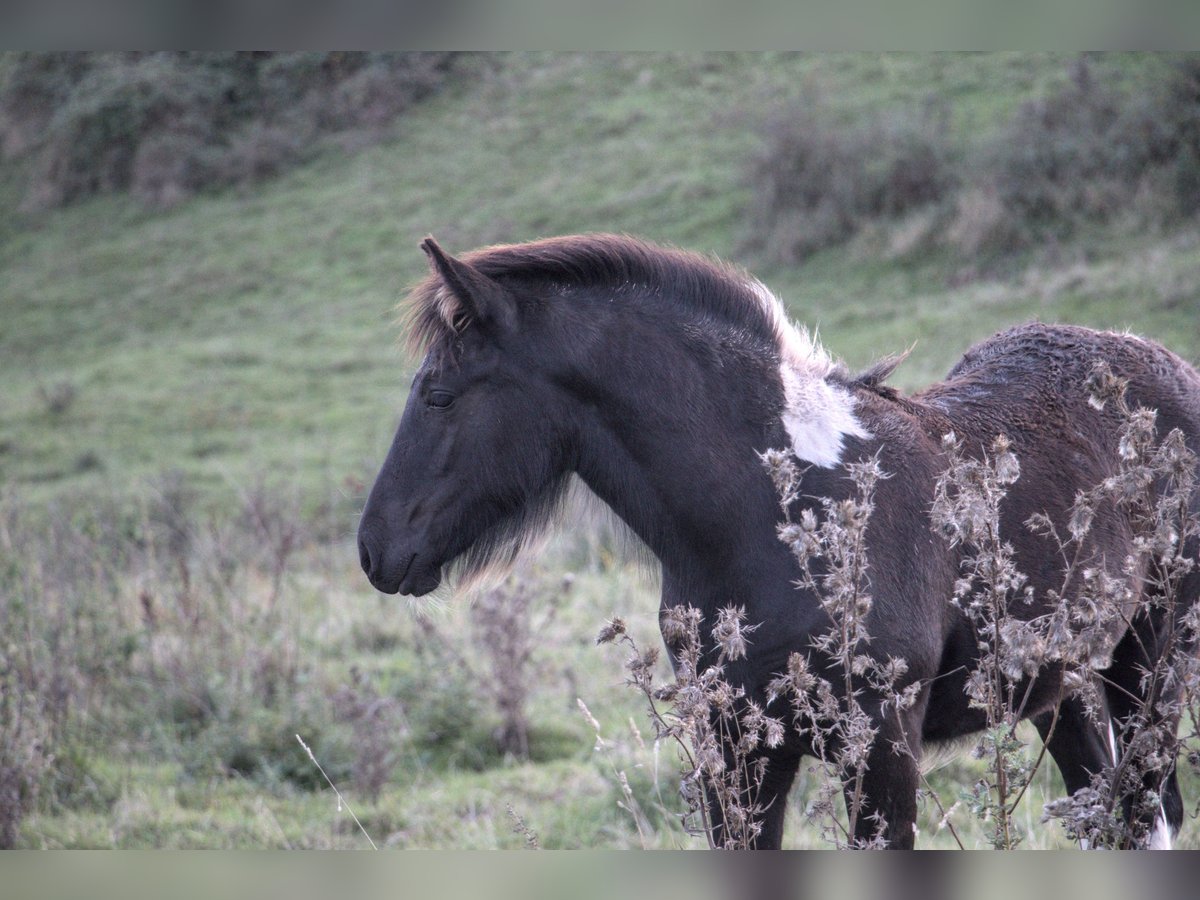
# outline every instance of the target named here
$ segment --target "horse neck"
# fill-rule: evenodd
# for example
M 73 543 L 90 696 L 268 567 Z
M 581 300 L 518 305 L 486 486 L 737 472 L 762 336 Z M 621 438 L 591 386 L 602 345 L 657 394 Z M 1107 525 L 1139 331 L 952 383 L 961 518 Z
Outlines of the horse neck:
M 765 589 L 791 591 L 788 556 L 774 533 L 781 515 L 775 494 L 758 454 L 788 442 L 777 415 L 783 401 L 770 354 L 735 353 L 723 356 L 711 347 L 662 340 L 663 328 L 640 340 L 627 334 L 593 354 L 595 369 L 577 374 L 583 414 L 578 433 L 577 473 L 653 551 L 663 566 L 664 586 L 701 608 L 732 604 L 752 606 Z

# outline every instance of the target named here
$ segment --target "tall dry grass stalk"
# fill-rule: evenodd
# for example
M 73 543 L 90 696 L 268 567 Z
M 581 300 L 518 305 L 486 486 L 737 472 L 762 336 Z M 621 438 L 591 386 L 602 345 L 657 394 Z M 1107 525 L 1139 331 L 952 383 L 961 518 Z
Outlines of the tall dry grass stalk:
M 304 741 L 298 733 L 295 738 L 317 770 L 336 796 L 338 813 L 344 807 L 374 851 L 379 849 L 349 804 L 345 799 L 334 783 L 329 777 L 311 749 Z

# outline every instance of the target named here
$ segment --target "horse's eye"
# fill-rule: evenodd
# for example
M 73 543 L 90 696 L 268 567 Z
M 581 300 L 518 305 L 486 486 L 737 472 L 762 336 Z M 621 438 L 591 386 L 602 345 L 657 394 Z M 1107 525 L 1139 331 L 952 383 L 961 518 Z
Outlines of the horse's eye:
M 449 407 L 454 401 L 454 395 L 446 391 L 437 390 L 430 393 L 427 400 L 428 405 L 433 408 L 444 409 Z

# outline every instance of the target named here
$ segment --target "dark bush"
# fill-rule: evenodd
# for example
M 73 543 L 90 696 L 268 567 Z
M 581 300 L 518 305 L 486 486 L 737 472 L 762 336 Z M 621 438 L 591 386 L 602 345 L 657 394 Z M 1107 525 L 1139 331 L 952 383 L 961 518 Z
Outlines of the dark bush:
M 783 109 L 762 130 L 764 147 L 749 168 L 754 197 L 749 212 L 754 246 L 780 262 L 794 262 L 819 249 L 848 239 L 869 222 L 891 220 L 923 207 L 934 208 L 935 237 L 965 255 L 1002 255 L 1034 244 L 1068 237 L 1085 224 L 1130 219 L 1138 226 L 1164 224 L 1200 213 L 1200 57 L 1188 55 L 1159 61 L 1161 77 L 1132 87 L 1113 78 L 1100 78 L 1086 56 L 1074 60 L 1060 86 L 1021 105 L 1008 122 L 969 149 L 950 134 L 948 110 L 940 106 L 844 121 L 812 100 Z
M 849 238 L 868 220 L 900 216 L 917 208 L 942 200 L 957 184 L 953 147 L 948 135 L 948 117 L 944 109 L 934 104 L 851 123 L 842 122 L 820 104 L 809 100 L 774 113 L 765 128 L 763 149 L 753 162 L 750 175 L 754 193 L 752 216 L 760 242 L 769 255 L 782 261 L 797 261 L 817 250 Z
M 445 80 L 449 61 L 444 54 L 423 54 L 383 55 L 376 55 L 363 67 L 336 84 L 322 104 L 320 126 L 329 130 L 353 128 L 383 128 L 413 104 L 434 93 Z
M 1009 122 L 979 152 L 974 164 L 974 192 L 959 198 L 959 215 L 949 234 L 951 243 L 969 254 L 982 249 L 1005 253 L 1037 242 L 1069 237 L 1086 223 L 1104 223 L 1131 215 L 1139 225 L 1162 225 L 1178 217 L 1194 216 L 1200 207 L 1200 160 L 1200 61 L 1184 57 L 1168 65 L 1160 82 L 1131 91 L 1101 82 L 1084 56 L 1073 63 L 1063 84 L 1044 97 L 1024 103 Z
M 1085 59 L 1076 62 L 1064 87 L 1046 97 L 1024 104 L 997 138 L 982 165 L 1005 208 L 1032 232 L 1066 231 L 1082 219 L 1109 219 L 1128 202 L 1132 191 L 1151 165 L 1170 155 L 1170 137 L 1165 123 L 1156 120 L 1153 110 L 1098 82 Z
M 7 159 L 22 155 L 38 144 L 55 110 L 65 102 L 78 82 L 89 68 L 88 54 L 80 52 L 57 52 L 53 53 L 11 53 L 0 56 L 0 148 Z
M 131 193 L 148 207 L 168 208 L 187 198 L 212 180 L 216 161 L 213 149 L 206 141 L 193 134 L 165 132 L 150 136 L 139 143 L 132 161 L 130 184 Z
M 124 189 L 132 180 L 134 159 L 141 143 L 150 137 L 173 133 L 191 135 L 198 141 L 215 141 L 222 98 L 233 86 L 228 76 L 209 66 L 193 67 L 180 65 L 174 57 L 162 53 L 141 57 L 119 57 L 89 68 L 51 117 L 41 141 L 37 144 L 31 189 L 26 205 L 55 206 L 92 194 Z
M 259 121 L 253 121 L 231 136 L 224 150 L 214 155 L 209 181 L 218 184 L 248 185 L 276 176 L 302 159 L 313 138 L 313 130 L 303 125 L 269 125 Z
M 1175 197 L 1178 213 L 1190 218 L 1200 213 L 1200 55 L 1187 54 L 1175 62 L 1159 105 L 1165 128 L 1175 141 L 1169 188 Z
M 1184 145 L 1174 163 L 1172 169 L 1171 189 L 1180 214 L 1186 217 L 1194 217 L 1200 213 L 1200 148 Z
M 29 183 L 24 202 L 25 209 L 52 208 L 92 194 L 129 189 L 148 205 L 169 206 L 208 186 L 244 183 L 274 176 L 307 156 L 323 135 L 347 129 L 379 130 L 445 82 L 456 57 L 448 53 L 285 52 L 134 52 L 130 53 L 10 53 L 0 59 L 0 145 L 7 157 L 28 159 Z

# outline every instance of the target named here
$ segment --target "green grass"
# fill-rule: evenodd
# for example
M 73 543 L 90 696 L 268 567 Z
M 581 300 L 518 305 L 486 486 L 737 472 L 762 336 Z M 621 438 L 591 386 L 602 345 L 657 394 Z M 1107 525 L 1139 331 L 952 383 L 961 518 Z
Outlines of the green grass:
M 308 166 L 252 190 L 206 194 L 165 213 L 147 213 L 126 197 L 108 196 L 34 218 L 7 217 L 0 229 L 0 472 L 6 490 L 33 503 L 84 503 L 92 494 L 138 495 L 166 471 L 178 470 L 216 511 L 234 507 L 239 490 L 264 480 L 287 486 L 309 511 L 325 508 L 343 539 L 390 439 L 415 362 L 398 350 L 393 307 L 425 266 L 417 241 L 431 232 L 450 250 L 576 231 L 619 231 L 720 254 L 750 267 L 852 367 L 916 344 L 896 382 L 910 390 L 939 377 L 972 342 L 999 328 L 1034 318 L 1136 330 L 1200 360 L 1200 233 L 1142 233 L 1121 223 L 1057 249 L 980 267 L 982 278 L 948 253 L 897 254 L 897 228 L 881 228 L 788 269 L 745 254 L 746 161 L 759 147 L 754 127 L 776 104 L 815 92 L 845 116 L 941 97 L 954 103 L 953 127 L 968 138 L 995 128 L 1023 101 L 1061 80 L 1070 57 L 1052 54 L 838 55 L 642 54 L 508 55 L 404 116 L 391 139 L 354 155 L 331 149 Z M 523 840 L 507 826 L 508 801 L 549 846 L 639 846 L 611 773 L 558 676 L 535 695 L 536 725 L 570 746 L 551 761 L 473 771 L 451 757 L 414 757 L 374 805 L 354 804 L 376 841 L 395 846 L 516 847 Z M 22 831 L 25 846 L 217 847 L 362 846 L 364 841 L 330 796 L 257 781 L 198 778 L 146 736 L 96 748 L 94 766 L 119 797 L 110 808 L 38 812 Z M 654 761 L 631 744 L 628 719 L 644 724 L 640 704 L 621 687 L 620 661 L 589 643 L 604 618 L 618 612 L 653 636 L 654 590 L 621 565 L 573 564 L 562 550 L 549 554 L 549 566 L 584 571 L 586 583 L 556 626 L 550 660 L 560 675 L 567 667 L 614 742 L 649 806 L 673 787 L 648 775 Z M 382 676 L 412 668 L 411 648 L 382 639 L 378 650 L 363 650 L 351 630 L 408 633 L 410 609 L 376 599 L 357 572 L 354 549 L 345 539 L 297 560 L 284 597 L 306 638 L 301 649 L 312 669 L 335 683 L 355 664 Z M 1095 61 L 1096 70 L 1136 83 L 1162 72 L 1158 57 L 1122 55 Z M 1057 790 L 1048 774 L 1026 801 L 1034 847 L 1062 844 L 1056 830 L 1035 826 L 1041 800 Z M 958 764 L 935 777 L 951 799 L 971 771 Z M 21 195 L 11 171 L 0 170 L 0 202 L 11 205 Z M 74 396 L 56 413 L 44 397 L 58 389 Z M 669 847 L 685 839 L 668 828 L 651 841 Z M 794 826 L 791 840 L 802 845 L 813 838 Z M 922 844 L 952 846 L 944 831 Z M 937 816 L 925 814 L 923 835 L 933 831 Z M 967 824 L 969 846 L 982 833 Z
M 654 586 L 627 566 L 611 567 L 596 546 L 562 538 L 549 550 L 552 561 L 538 576 L 546 586 L 557 581 L 559 564 L 576 573 L 572 592 L 547 631 L 534 661 L 538 674 L 530 704 L 535 762 L 521 763 L 490 752 L 480 761 L 476 752 L 487 743 L 491 714 L 472 726 L 476 755 L 455 746 L 428 747 L 397 734 L 400 761 L 376 803 L 357 792 L 345 771 L 345 740 L 317 740 L 304 719 L 287 720 L 272 766 L 302 758 L 291 732 L 302 732 L 377 845 L 394 848 L 520 848 L 525 840 L 510 824 L 509 805 L 548 848 L 703 847 L 703 839 L 684 834 L 673 815 L 679 807 L 673 745 L 655 747 L 641 696 L 623 684 L 624 649 L 592 644 L 600 623 L 617 614 L 626 620 L 641 647 L 657 646 Z M 20 846 L 34 848 L 366 848 L 368 842 L 313 769 L 311 790 L 269 771 L 231 778 L 204 754 L 222 749 L 223 733 L 180 738 L 167 721 L 153 721 L 150 707 L 131 722 L 90 721 L 86 778 L 69 803 L 30 814 L 22 826 Z M 430 708 L 453 711 L 472 687 L 434 672 L 436 690 L 429 696 L 404 690 L 413 671 L 415 642 L 422 639 L 409 605 L 372 595 L 354 576 L 352 559 L 337 558 L 325 569 L 309 559 L 288 577 L 285 593 L 293 653 L 303 669 L 296 688 L 308 694 L 328 692 L 357 667 L 376 685 L 402 699 L 405 722 L 411 730 L 428 721 Z M 1046 759 L 1016 817 L 1026 847 L 1042 849 L 1070 847 L 1058 826 L 1039 824 L 1043 803 L 1063 793 L 1058 774 Z M 928 777 L 944 807 L 952 808 L 966 787 L 983 775 L 984 764 L 964 754 Z M 787 846 L 819 848 L 819 837 L 803 816 L 816 784 L 808 764 L 789 802 Z M 934 803 L 925 804 L 919 820 L 919 847 L 952 849 L 957 845 Z M 986 847 L 986 829 L 961 805 L 949 819 L 965 847 Z M 460 635 L 469 629 L 467 607 L 453 603 L 431 613 L 443 633 Z M 617 772 L 624 772 L 651 827 L 642 835 L 624 807 Z M 600 721 L 603 747 L 574 705 L 580 696 Z M 1196 821 L 1189 818 L 1180 844 L 1200 844 Z M 1195 796 L 1200 784 L 1186 774 L 1184 796 Z M 1021 730 L 1033 753 L 1039 747 L 1031 727 Z M 211 639 L 201 633 L 189 638 L 202 646 Z M 133 627 L 139 649 L 148 636 Z
M 369 849 L 369 844 L 344 805 L 340 808 L 332 791 L 307 793 L 233 780 L 190 782 L 171 764 L 112 766 L 125 785 L 112 810 L 31 817 L 25 825 L 26 845 L 39 848 L 208 849 Z M 545 848 L 639 846 L 615 806 L 615 789 L 595 764 L 584 761 L 517 766 L 480 773 L 449 773 L 431 782 L 426 778 L 394 786 L 376 805 L 346 797 L 371 839 L 381 848 L 517 849 L 525 840 L 510 827 L 506 804 L 533 817 Z

